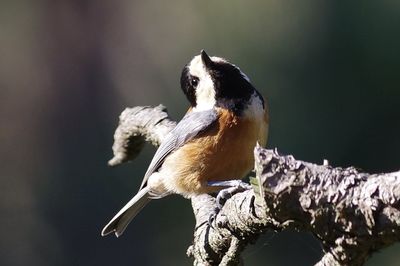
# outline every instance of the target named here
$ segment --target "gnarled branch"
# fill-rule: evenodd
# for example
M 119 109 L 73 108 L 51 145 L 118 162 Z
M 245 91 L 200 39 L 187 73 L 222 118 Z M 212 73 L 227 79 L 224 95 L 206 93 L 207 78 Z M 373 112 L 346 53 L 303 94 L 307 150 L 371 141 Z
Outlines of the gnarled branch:
M 400 172 L 384 174 L 371 174 L 359 172 L 355 167 L 343 168 L 333 168 L 326 163 L 319 165 L 297 160 L 292 156 L 282 156 L 275 150 L 269 150 L 256 146 L 255 151 L 255 169 L 256 177 L 252 179 L 253 189 L 233 195 L 225 204 L 210 224 L 209 217 L 215 207 L 215 199 L 209 195 L 202 195 L 192 198 L 192 204 L 196 220 L 193 245 L 188 248 L 187 255 L 194 257 L 194 265 L 237 265 L 243 263 L 239 255 L 246 246 L 256 240 L 259 235 L 267 230 L 279 231 L 290 228 L 300 231 L 308 231 L 321 241 L 325 255 L 316 265 L 362 265 L 373 252 L 400 240 Z M 137 156 L 146 141 L 158 145 L 166 134 L 176 125 L 170 121 L 164 107 L 159 106 L 155 108 L 147 107 L 128 108 L 120 115 L 120 123 L 114 135 L 115 141 L 113 147 L 114 157 L 108 164 L 116 165 L 132 159 Z

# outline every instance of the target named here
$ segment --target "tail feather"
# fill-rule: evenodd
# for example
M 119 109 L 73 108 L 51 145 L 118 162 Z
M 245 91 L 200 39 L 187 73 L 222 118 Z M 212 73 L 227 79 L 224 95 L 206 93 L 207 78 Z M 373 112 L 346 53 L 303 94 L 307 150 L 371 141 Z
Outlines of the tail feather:
M 118 238 L 122 234 L 128 225 L 132 220 L 142 209 L 145 205 L 151 201 L 149 197 L 149 189 L 146 187 L 144 187 L 119 211 L 103 229 L 101 233 L 102 236 L 108 235 L 110 233 L 115 232 L 115 234 Z

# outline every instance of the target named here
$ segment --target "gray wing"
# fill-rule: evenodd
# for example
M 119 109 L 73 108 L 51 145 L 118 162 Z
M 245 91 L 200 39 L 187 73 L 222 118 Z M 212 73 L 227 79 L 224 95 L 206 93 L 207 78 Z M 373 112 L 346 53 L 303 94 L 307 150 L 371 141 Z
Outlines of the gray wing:
M 215 109 L 214 109 L 204 111 L 187 113 L 177 125 L 166 137 L 157 150 L 151 162 L 145 175 L 141 185 L 140 190 L 144 187 L 150 175 L 159 169 L 162 164 L 167 156 L 186 143 L 195 137 L 201 132 L 208 128 L 211 124 L 217 120 L 218 115 Z

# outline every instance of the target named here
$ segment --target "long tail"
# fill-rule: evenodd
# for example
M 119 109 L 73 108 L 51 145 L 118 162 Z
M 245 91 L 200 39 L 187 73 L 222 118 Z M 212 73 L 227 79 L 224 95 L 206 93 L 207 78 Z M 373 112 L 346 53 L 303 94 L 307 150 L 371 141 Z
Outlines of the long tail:
M 149 197 L 149 191 L 148 187 L 144 187 L 122 208 L 102 230 L 101 235 L 104 236 L 112 232 L 115 232 L 115 234 L 118 238 L 122 234 L 128 225 L 132 220 L 142 209 L 145 205 L 151 201 Z

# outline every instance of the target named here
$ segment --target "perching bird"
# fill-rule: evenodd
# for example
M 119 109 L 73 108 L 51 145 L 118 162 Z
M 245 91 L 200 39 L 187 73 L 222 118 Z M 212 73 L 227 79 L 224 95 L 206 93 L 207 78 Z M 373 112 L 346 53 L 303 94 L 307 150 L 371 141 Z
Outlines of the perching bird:
M 262 146 L 266 144 L 269 120 L 267 105 L 260 93 L 254 88 L 249 79 L 238 67 L 219 57 L 209 57 L 203 49 L 200 55 L 196 56 L 184 67 L 181 77 L 181 87 L 190 103 L 190 107 L 186 114 L 173 130 L 165 137 L 155 154 L 144 177 L 139 191 L 112 219 L 102 230 L 102 236 L 114 232 L 117 237 L 121 235 L 129 223 L 141 210 L 148 203 L 153 199 L 161 198 L 170 194 L 179 194 L 187 198 L 199 194 L 216 192 L 229 185 L 226 181 L 243 178 L 253 168 L 254 162 L 253 150 L 257 142 Z

